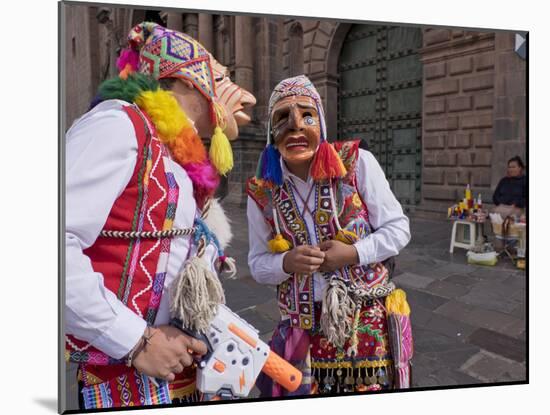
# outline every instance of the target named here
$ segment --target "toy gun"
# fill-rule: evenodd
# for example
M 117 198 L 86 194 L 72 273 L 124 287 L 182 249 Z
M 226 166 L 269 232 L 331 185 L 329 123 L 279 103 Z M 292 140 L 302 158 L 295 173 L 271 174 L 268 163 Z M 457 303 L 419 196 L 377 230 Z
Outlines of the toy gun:
M 171 324 L 181 329 L 187 334 L 207 344 L 208 351 L 199 364 L 197 370 L 197 387 L 203 394 L 203 400 L 224 400 L 247 397 L 255 383 L 261 370 L 286 389 L 292 392 L 298 388 L 302 379 L 302 373 L 271 350 L 268 345 L 259 338 L 259 332 L 253 327 L 224 305 L 219 305 L 217 313 L 205 334 L 199 333 L 183 328 L 181 320 L 173 319 Z

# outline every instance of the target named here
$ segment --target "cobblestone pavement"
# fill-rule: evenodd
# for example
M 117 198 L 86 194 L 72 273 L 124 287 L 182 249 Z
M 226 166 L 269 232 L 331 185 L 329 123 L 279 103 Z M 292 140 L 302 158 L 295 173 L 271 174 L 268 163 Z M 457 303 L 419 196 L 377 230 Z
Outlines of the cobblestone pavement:
M 433 220 L 413 218 L 411 222 L 412 240 L 397 258 L 394 279 L 397 285 L 406 290 L 411 309 L 415 350 L 413 380 L 415 387 L 444 386 L 516 381 L 526 381 L 526 273 L 514 267 L 508 258 L 501 258 L 495 267 L 467 265 L 465 250 L 455 248 L 454 254 L 449 253 L 451 223 L 441 219 Z M 251 277 L 247 264 L 248 241 L 245 209 L 231 204 L 225 208 L 232 220 L 234 240 L 226 252 L 238 261 L 239 279 L 224 282 L 228 305 L 259 330 L 262 339 L 269 340 L 271 333 L 279 318 L 276 302 L 275 287 L 257 284 Z
M 454 255 L 449 253 L 451 225 L 448 221 L 413 218 L 411 222 L 412 240 L 397 258 L 394 279 L 397 285 L 406 290 L 411 309 L 415 352 L 413 362 L 413 387 L 426 387 L 465 385 L 526 380 L 526 273 L 514 267 L 508 259 L 501 259 L 495 267 L 467 265 L 464 249 L 455 249 Z M 232 223 L 234 238 L 226 253 L 236 259 L 239 272 L 237 280 L 223 280 L 228 306 L 257 329 L 266 343 L 279 319 L 275 286 L 260 285 L 252 279 L 247 263 L 248 245 L 247 225 L 245 208 L 231 204 L 224 206 Z M 71 405 L 76 405 L 76 384 L 69 381 L 68 394 Z M 70 367 L 67 373 L 70 380 L 75 378 L 75 367 Z M 255 390 L 250 397 L 257 396 Z

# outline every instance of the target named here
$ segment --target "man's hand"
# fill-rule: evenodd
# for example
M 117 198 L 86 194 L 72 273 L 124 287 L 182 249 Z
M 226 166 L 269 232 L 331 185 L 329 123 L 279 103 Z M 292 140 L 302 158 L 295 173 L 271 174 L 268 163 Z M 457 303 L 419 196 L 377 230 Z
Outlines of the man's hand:
M 283 270 L 287 273 L 310 274 L 319 270 L 319 267 L 323 262 L 325 255 L 319 248 L 319 247 L 307 245 L 302 245 L 294 248 L 285 255 L 283 261 Z
M 325 254 L 325 259 L 320 268 L 320 271 L 327 272 L 331 272 L 349 265 L 355 265 L 359 263 L 359 258 L 358 253 L 354 245 L 349 245 L 337 240 L 329 240 L 321 243 L 319 247 Z
M 207 351 L 206 345 L 202 342 L 184 334 L 181 330 L 171 326 L 166 325 L 153 328 L 151 328 L 152 337 L 150 337 L 149 343 L 134 357 L 133 364 L 136 370 L 149 376 L 164 379 L 170 382 L 175 379 L 175 374 L 181 373 L 185 367 L 192 365 L 195 355 L 200 356 L 204 355 Z

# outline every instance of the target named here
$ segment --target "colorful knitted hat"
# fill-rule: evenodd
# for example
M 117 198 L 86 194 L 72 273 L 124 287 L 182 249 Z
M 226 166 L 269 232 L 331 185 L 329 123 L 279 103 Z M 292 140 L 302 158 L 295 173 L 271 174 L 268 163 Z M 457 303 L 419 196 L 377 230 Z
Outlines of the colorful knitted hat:
M 282 99 L 291 96 L 303 96 L 310 97 L 315 102 L 320 122 L 320 144 L 316 152 L 311 168 L 310 173 L 315 180 L 325 180 L 335 178 L 344 177 L 346 173 L 344 165 L 333 146 L 327 141 L 325 117 L 320 95 L 310 80 L 304 74 L 283 80 L 276 85 L 269 100 L 268 113 L 267 141 L 266 148 L 262 153 L 257 167 L 256 177 L 265 181 L 273 185 L 281 185 L 283 181 L 280 163 L 280 154 L 274 145 L 272 133 L 271 117 L 274 106 Z
M 169 78 L 182 78 L 191 82 L 206 98 L 211 100 L 216 96 L 213 72 L 210 63 L 210 56 L 207 50 L 198 42 L 186 34 L 165 28 L 155 23 L 149 22 L 144 22 L 135 26 L 128 35 L 128 43 L 135 50 L 139 50 L 139 72 L 153 75 L 156 79 Z
M 198 91 L 210 102 L 211 120 L 215 127 L 209 152 L 211 160 L 221 174 L 225 175 L 233 167 L 233 157 L 230 144 L 223 131 L 225 127 L 224 108 L 217 103 L 214 74 L 211 65 L 211 58 L 209 52 L 198 42 L 186 34 L 165 28 L 153 22 L 143 22 L 133 27 L 128 36 L 128 48 L 123 50 L 117 62 L 118 67 L 123 77 L 133 72 L 138 72 L 150 75 L 156 79 L 171 78 L 181 78 L 191 82 Z
M 274 106 L 282 99 L 291 96 L 304 96 L 312 98 L 316 102 L 317 111 L 319 115 L 321 131 L 321 141 L 326 140 L 326 131 L 325 118 L 321 98 L 318 92 L 310 80 L 304 75 L 301 75 L 283 80 L 276 85 L 270 97 L 268 108 L 269 119 L 268 122 L 268 144 L 272 144 L 271 117 Z

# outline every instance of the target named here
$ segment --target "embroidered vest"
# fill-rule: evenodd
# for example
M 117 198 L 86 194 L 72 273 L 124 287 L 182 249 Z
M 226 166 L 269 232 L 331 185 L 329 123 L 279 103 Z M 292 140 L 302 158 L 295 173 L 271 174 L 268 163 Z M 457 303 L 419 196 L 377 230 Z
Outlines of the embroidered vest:
M 345 178 L 331 183 L 323 182 L 316 185 L 314 218 L 316 238 L 319 242 L 333 239 L 337 232 L 337 227 L 331 211 L 330 186 L 333 186 L 338 210 L 338 218 L 342 228 L 356 233 L 360 239 L 364 239 L 373 231 L 368 218 L 368 210 L 357 189 L 355 168 L 359 153 L 359 140 L 333 143 L 348 172 Z M 257 204 L 262 211 L 265 219 L 275 235 L 273 212 L 274 206 L 283 236 L 296 246 L 315 243 L 297 206 L 290 184 L 286 180 L 282 186 L 271 189 L 253 178 L 247 182 L 247 193 Z M 277 291 L 279 307 L 282 315 L 290 317 L 290 325 L 304 329 L 316 329 L 317 324 L 313 316 L 314 306 L 314 285 L 312 276 L 294 275 L 279 285 Z M 387 269 L 380 263 L 367 265 L 348 266 L 336 271 L 338 278 L 343 280 L 349 288 L 384 289 L 389 282 Z
M 104 229 L 111 230 L 152 231 L 171 229 L 175 215 L 178 195 L 178 188 L 173 173 L 167 170 L 162 158 L 167 155 L 167 150 L 157 137 L 153 124 L 148 119 L 136 106 L 128 105 L 124 109 L 134 126 L 138 148 L 135 170 L 127 186 L 115 202 L 108 216 Z M 125 305 L 149 324 L 153 324 L 160 303 L 170 248 L 170 238 L 152 239 L 126 239 L 104 238 L 99 236 L 93 245 L 83 252 L 91 259 L 93 269 L 103 275 L 106 288 L 112 291 Z M 85 342 L 68 335 L 66 339 L 66 359 L 80 364 L 85 385 L 98 383 L 131 372 L 122 362 L 114 359 Z

